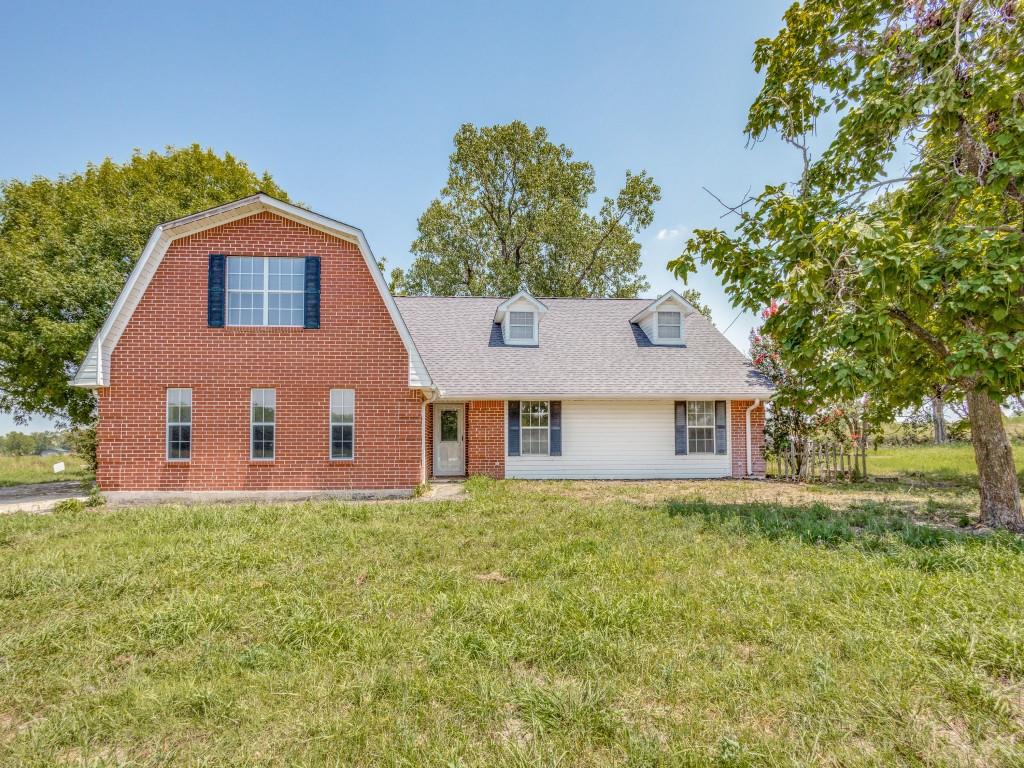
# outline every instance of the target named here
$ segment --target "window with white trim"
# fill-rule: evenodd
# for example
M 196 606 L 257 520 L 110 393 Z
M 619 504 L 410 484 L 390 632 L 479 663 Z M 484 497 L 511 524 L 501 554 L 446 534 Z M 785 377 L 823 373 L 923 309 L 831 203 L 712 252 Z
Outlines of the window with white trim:
M 251 460 L 273 460 L 275 456 L 276 394 L 276 389 L 251 389 Z
M 227 326 L 273 326 L 302 327 L 304 322 L 304 296 L 305 262 L 302 258 L 242 257 L 229 256 L 227 260 Z
M 687 404 L 687 437 L 688 453 L 693 454 L 713 454 L 715 450 L 715 405 L 713 401 L 692 401 Z
M 521 455 L 549 455 L 549 428 L 550 414 L 549 403 L 545 401 L 521 401 L 520 409 Z
M 354 455 L 354 389 L 332 389 L 330 393 L 330 458 L 340 460 L 352 459 Z
M 535 313 L 531 311 L 511 311 L 509 314 L 509 339 L 516 341 L 535 341 Z
M 675 311 L 659 311 L 657 313 L 657 334 L 659 340 L 681 340 L 682 318 L 681 312 Z
M 168 388 L 166 394 L 166 456 L 169 461 L 189 461 L 191 456 L 192 389 L 188 388 Z

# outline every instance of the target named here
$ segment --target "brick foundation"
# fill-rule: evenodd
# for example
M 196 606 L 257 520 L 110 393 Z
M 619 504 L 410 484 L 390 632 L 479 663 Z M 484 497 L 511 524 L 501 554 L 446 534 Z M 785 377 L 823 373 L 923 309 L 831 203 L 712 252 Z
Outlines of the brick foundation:
M 731 414 L 732 477 L 748 477 L 746 447 L 746 410 L 754 401 L 731 401 Z M 764 429 L 765 409 L 762 402 L 750 414 L 751 428 L 752 476 L 761 478 L 765 477 L 764 441 Z

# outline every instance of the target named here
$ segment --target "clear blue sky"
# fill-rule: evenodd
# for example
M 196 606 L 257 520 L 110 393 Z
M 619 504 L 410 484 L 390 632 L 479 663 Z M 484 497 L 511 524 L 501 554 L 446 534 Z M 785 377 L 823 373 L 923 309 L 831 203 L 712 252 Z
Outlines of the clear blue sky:
M 258 171 L 268 170 L 295 201 L 365 229 L 376 256 L 406 266 L 417 218 L 445 181 L 452 136 L 461 123 L 490 124 L 518 119 L 548 128 L 551 137 L 594 165 L 600 194 L 614 194 L 628 169 L 649 171 L 664 191 L 653 225 L 640 236 L 652 296 L 678 284 L 664 267 L 677 254 L 690 228 L 720 225 L 721 210 L 702 185 L 731 200 L 770 181 L 793 178 L 798 170 L 794 150 L 772 141 L 748 149 L 743 132 L 746 110 L 760 85 L 750 63 L 755 39 L 776 33 L 789 0 L 736 0 L 732 2 L 556 2 L 466 3 L 248 3 L 7 4 L 0 35 L 5 62 L 0 74 L 5 109 L 0 124 L 0 179 L 73 172 L 107 156 L 124 161 L 135 147 L 146 150 L 195 143 L 233 153 Z M 724 330 L 737 316 L 713 274 L 703 272 L 690 281 L 712 306 L 715 322 Z M 728 331 L 729 338 L 744 352 L 753 318 L 741 316 Z M 7 415 L 0 414 L 0 434 L 15 426 Z

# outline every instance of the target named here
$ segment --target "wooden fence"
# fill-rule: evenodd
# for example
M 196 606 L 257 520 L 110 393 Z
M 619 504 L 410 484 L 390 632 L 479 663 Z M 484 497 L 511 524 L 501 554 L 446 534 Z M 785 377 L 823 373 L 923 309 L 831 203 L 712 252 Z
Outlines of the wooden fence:
M 830 482 L 859 480 L 867 477 L 866 454 L 866 445 L 861 441 L 852 444 L 831 442 L 823 443 L 808 441 L 800 448 L 791 443 L 788 451 L 768 457 L 768 476 L 778 479 L 800 482 Z

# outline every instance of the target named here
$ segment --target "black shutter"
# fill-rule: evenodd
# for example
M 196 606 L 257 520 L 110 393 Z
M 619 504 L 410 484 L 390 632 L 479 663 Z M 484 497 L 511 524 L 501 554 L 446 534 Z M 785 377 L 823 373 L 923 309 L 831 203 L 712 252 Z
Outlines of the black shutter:
M 549 456 L 560 456 L 562 451 L 561 408 L 561 401 L 551 401 L 549 404 Z
M 208 327 L 225 327 L 225 277 L 226 259 L 224 255 L 210 254 L 208 270 Z
M 687 454 L 687 405 L 685 401 L 677 401 L 675 404 L 675 455 L 683 455 Z
M 507 452 L 509 456 L 520 456 L 520 401 L 508 401 L 507 406 Z
M 305 289 L 304 302 L 304 329 L 318 329 L 320 325 L 320 257 L 305 257 L 305 280 L 304 285 Z
M 715 453 L 719 455 L 723 455 L 727 453 L 726 413 L 726 401 L 715 401 Z

